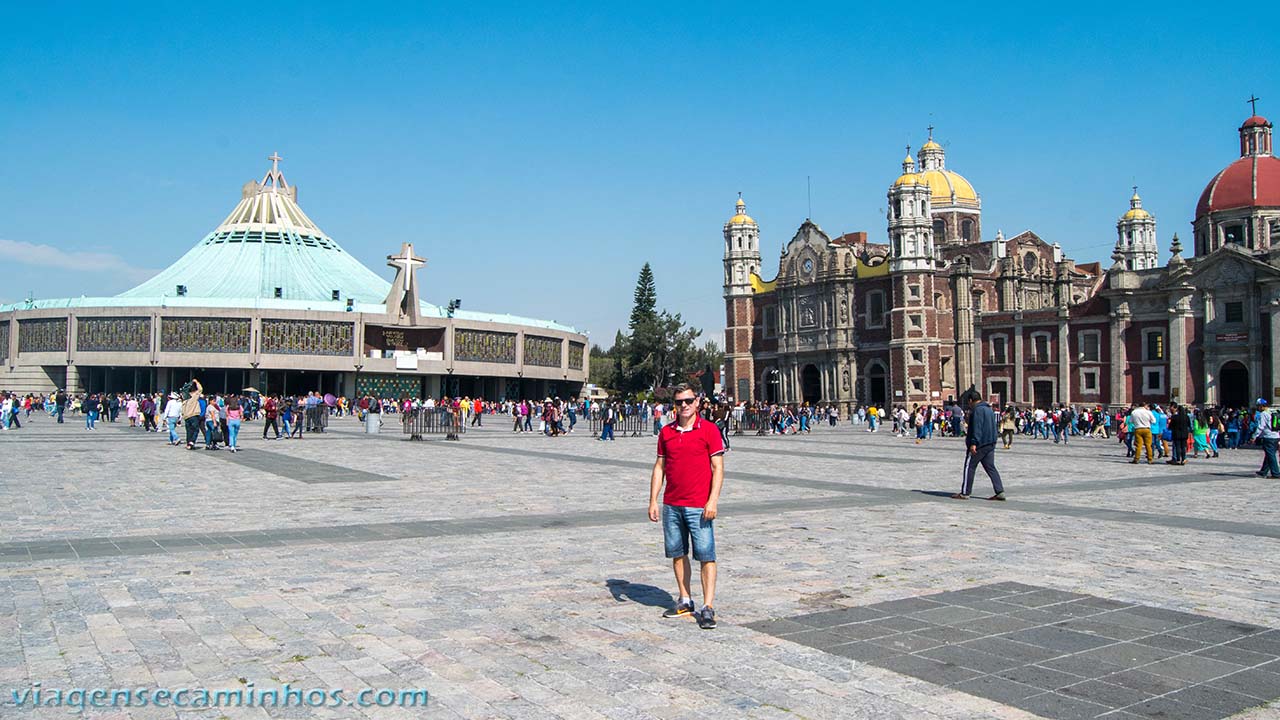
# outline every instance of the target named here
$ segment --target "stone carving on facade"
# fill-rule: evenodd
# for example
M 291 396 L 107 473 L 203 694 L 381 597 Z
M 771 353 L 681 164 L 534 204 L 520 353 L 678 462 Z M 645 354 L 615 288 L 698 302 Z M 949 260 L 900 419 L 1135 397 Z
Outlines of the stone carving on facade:
M 846 324 L 849 318 L 848 303 L 847 296 L 841 295 L 839 303 L 840 304 L 839 317 L 840 324 Z
M 77 322 L 77 336 L 76 347 L 78 351 L 93 352 L 149 352 L 151 343 L 151 319 L 146 317 L 133 317 L 131 318 L 80 318 Z
M 799 301 L 799 314 L 800 320 L 799 324 L 801 328 L 811 328 L 816 327 L 817 323 L 814 305 L 814 301 L 812 297 L 802 297 Z
M 851 378 L 849 368 L 844 368 L 842 371 L 842 389 L 846 392 L 850 391 L 851 387 Z

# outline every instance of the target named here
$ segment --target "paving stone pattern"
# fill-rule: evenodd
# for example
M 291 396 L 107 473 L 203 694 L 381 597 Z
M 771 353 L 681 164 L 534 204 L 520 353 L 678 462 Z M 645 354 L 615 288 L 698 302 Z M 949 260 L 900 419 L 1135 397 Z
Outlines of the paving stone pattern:
M 490 421 L 458 442 L 405 440 L 398 434 L 364 435 L 352 418 L 334 418 L 327 433 L 265 442 L 256 422 L 245 425 L 241 453 L 191 451 L 166 445 L 163 436 L 100 422 L 98 431 L 34 416 L 22 429 L 0 433 L 0 720 L 72 717 L 65 708 L 17 709 L 10 692 L 32 687 L 270 687 L 428 689 L 429 709 L 133 708 L 84 712 L 96 720 L 229 720 L 273 718 L 623 718 L 639 720 L 970 720 L 1020 720 L 1033 717 L 1225 717 L 1280 720 L 1276 665 L 1280 604 L 1275 581 L 1280 535 L 1275 483 L 1252 477 L 1261 455 L 1251 448 L 1181 467 L 1128 465 L 1115 441 L 1074 441 L 1067 447 L 1017 438 L 1013 450 L 997 452 L 1009 502 L 952 501 L 964 455 L 959 440 L 939 437 L 921 444 L 843 425 L 802 436 L 733 438 L 716 528 L 719 563 L 718 630 L 702 632 L 690 619 L 663 620 L 660 613 L 674 601 L 670 563 L 662 557 L 661 529 L 645 516 L 653 437 L 599 442 L 581 432 L 562 438 L 510 433 L 508 423 Z
M 1194 614 L 1014 582 L 1006 582 L 752 623 L 746 627 L 807 646 L 1056 719 L 1148 717 L 1217 720 L 1280 697 L 1280 630 Z

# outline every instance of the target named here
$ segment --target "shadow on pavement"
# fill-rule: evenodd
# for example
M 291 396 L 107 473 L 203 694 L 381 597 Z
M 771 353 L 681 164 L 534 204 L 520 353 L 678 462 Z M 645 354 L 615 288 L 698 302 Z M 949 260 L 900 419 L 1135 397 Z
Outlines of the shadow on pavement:
M 606 585 L 617 602 L 631 602 L 654 607 L 671 607 L 676 599 L 667 591 L 652 585 L 631 583 L 621 579 L 612 578 L 607 580 Z

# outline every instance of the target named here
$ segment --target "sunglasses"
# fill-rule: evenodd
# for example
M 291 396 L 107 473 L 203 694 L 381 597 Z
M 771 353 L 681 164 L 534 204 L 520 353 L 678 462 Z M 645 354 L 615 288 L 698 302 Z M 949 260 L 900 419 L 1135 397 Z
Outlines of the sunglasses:
M 698 398 L 693 398 L 674 399 L 674 403 L 680 405 L 687 405 L 694 404 L 698 402 Z

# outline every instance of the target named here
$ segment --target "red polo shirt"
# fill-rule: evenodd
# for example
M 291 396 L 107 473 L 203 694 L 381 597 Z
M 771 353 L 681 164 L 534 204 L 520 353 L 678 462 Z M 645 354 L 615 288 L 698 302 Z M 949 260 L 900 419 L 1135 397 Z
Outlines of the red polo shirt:
M 704 507 L 709 499 L 712 477 L 711 457 L 725 453 L 719 428 L 714 424 L 701 418 L 696 418 L 693 427 L 686 431 L 679 428 L 679 423 L 675 422 L 664 426 L 659 434 L 657 454 L 664 459 L 666 486 L 663 499 L 664 504 L 683 507 Z

